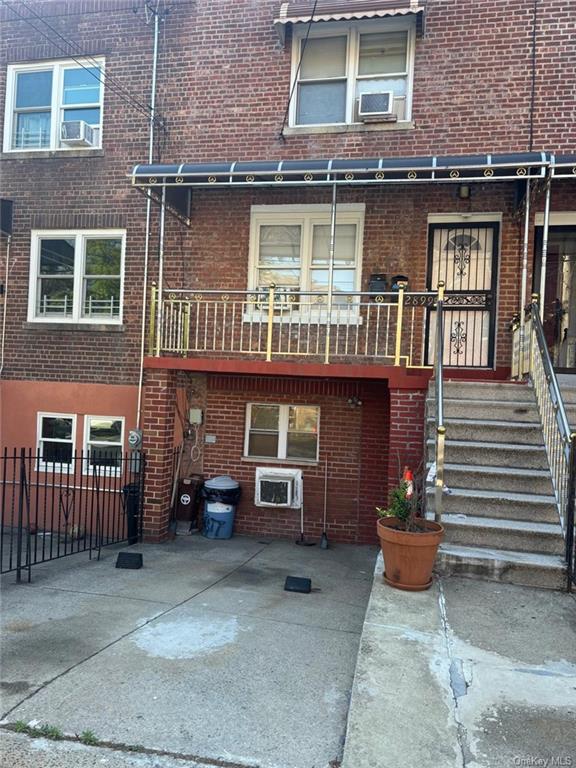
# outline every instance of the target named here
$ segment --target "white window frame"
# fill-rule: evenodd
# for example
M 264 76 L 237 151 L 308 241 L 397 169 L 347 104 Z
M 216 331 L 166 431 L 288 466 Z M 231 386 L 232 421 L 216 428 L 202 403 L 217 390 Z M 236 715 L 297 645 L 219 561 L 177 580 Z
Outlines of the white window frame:
M 244 451 L 243 458 L 253 460 L 257 460 L 262 463 L 268 461 L 272 462 L 279 461 L 291 463 L 317 463 L 319 459 L 320 435 L 321 409 L 317 404 L 295 403 L 290 403 L 286 404 L 267 402 L 251 402 L 246 404 Z M 317 444 L 316 457 L 313 459 L 286 456 L 289 418 L 289 409 L 292 407 L 312 407 L 316 409 L 317 413 Z M 249 442 L 252 406 L 270 406 L 279 408 L 278 450 L 277 457 L 251 455 L 249 452 Z
M 85 459 L 83 473 L 91 476 L 94 472 L 90 463 L 90 445 L 92 444 L 100 447 L 109 445 L 114 447 L 121 446 L 121 457 L 125 451 L 125 416 L 120 416 L 88 414 L 84 416 L 84 424 L 83 447 Z M 121 440 L 117 443 L 106 443 L 90 440 L 90 423 L 92 419 L 97 419 L 117 421 L 121 421 Z M 122 471 L 122 460 L 119 467 L 110 467 L 106 466 L 98 467 L 96 474 L 102 476 L 119 476 Z
M 405 107 L 403 119 L 397 122 L 401 125 L 409 124 L 412 119 L 412 107 L 416 30 L 415 18 L 396 19 L 390 18 L 376 21 L 336 22 L 313 25 L 310 31 L 309 39 L 325 37 L 347 36 L 346 99 L 345 121 L 336 123 L 297 123 L 298 87 L 296 81 L 299 75 L 300 47 L 307 34 L 307 24 L 294 29 L 292 41 L 292 54 L 290 91 L 293 95 L 289 110 L 289 126 L 302 129 L 326 126 L 364 125 L 355 119 L 355 96 L 357 79 L 367 79 L 367 76 L 358 76 L 359 43 L 361 35 L 373 33 L 400 32 L 407 31 L 407 70 L 405 74 L 406 80 L 406 88 Z
M 102 148 L 102 140 L 104 100 L 105 60 L 101 57 L 94 57 L 89 60 L 79 58 L 77 61 L 69 60 L 47 61 L 8 65 L 7 70 L 6 92 L 4 126 L 4 141 L 3 152 L 7 153 L 42 152 L 59 150 L 66 151 L 72 150 L 89 151 Z M 91 104 L 81 105 L 75 108 L 100 108 L 100 122 L 97 128 L 97 142 L 92 146 L 71 146 L 62 143 L 60 139 L 60 128 L 64 109 L 73 109 L 76 105 L 63 105 L 64 72 L 68 69 L 81 69 L 83 65 L 87 68 L 100 67 L 100 100 L 98 104 Z M 17 75 L 21 73 L 28 73 L 52 70 L 52 88 L 50 112 L 50 145 L 46 147 L 13 147 L 12 143 L 15 126 L 16 94 Z
M 49 472 L 53 471 L 66 474 L 74 471 L 74 455 L 76 442 L 77 419 L 76 414 L 47 412 L 37 412 L 37 442 L 36 440 L 38 458 L 36 469 L 37 472 Z M 69 441 L 42 438 L 42 422 L 44 418 L 72 419 L 72 439 Z M 42 460 L 42 443 L 45 439 L 47 442 L 70 443 L 72 447 L 72 459 L 70 464 L 58 462 L 49 462 L 47 463 Z
M 314 225 L 331 225 L 331 205 L 319 204 L 321 205 L 277 205 L 273 206 L 259 205 L 251 206 L 248 291 L 254 291 L 258 288 L 259 240 L 260 227 L 268 225 L 301 225 L 300 262 L 300 291 L 305 292 L 310 291 L 310 280 L 312 253 L 312 237 Z M 336 214 L 336 224 L 356 224 L 355 262 L 355 277 L 354 292 L 359 292 L 361 288 L 365 203 L 353 204 L 338 204 Z
M 126 230 L 107 229 L 97 230 L 32 230 L 31 235 L 31 250 L 29 292 L 28 313 L 28 322 L 39 323 L 58 323 L 97 325 L 121 325 L 123 316 L 124 273 L 125 267 Z M 102 315 L 91 317 L 82 317 L 83 293 L 83 283 L 85 271 L 85 241 L 92 238 L 111 239 L 121 239 L 120 290 L 120 300 L 119 313 L 117 317 Z M 74 284 L 74 295 L 72 316 L 68 317 L 62 315 L 44 316 L 37 314 L 36 305 L 39 275 L 40 257 L 40 241 L 47 238 L 52 239 L 64 238 L 75 239 Z

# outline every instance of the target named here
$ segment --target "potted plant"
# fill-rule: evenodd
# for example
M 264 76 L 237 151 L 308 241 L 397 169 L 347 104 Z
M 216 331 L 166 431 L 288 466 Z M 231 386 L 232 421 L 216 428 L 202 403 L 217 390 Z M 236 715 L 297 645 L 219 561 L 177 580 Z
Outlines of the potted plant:
M 432 571 L 438 547 L 444 535 L 444 529 L 441 524 L 427 520 L 422 516 L 424 497 L 423 482 L 415 483 L 412 472 L 405 467 L 400 485 L 393 489 L 388 508 L 376 508 L 379 518 L 377 522 L 377 530 L 384 560 L 384 580 L 393 587 L 411 591 L 421 591 L 429 588 L 432 583 Z

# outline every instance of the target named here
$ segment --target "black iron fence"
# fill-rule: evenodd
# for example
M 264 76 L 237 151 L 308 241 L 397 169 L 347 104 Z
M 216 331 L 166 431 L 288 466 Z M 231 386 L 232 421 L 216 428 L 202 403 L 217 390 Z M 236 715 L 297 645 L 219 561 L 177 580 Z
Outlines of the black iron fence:
M 54 454 L 48 459 L 44 452 L 21 449 L 5 450 L 0 458 L 0 573 L 15 571 L 19 582 L 24 570 L 31 581 L 31 566 L 81 552 L 99 555 L 102 547 L 126 541 L 130 544 L 136 543 L 141 536 L 143 514 L 145 463 L 145 456 L 139 452 L 122 453 L 98 448 L 97 452 L 87 453 L 81 452 Z

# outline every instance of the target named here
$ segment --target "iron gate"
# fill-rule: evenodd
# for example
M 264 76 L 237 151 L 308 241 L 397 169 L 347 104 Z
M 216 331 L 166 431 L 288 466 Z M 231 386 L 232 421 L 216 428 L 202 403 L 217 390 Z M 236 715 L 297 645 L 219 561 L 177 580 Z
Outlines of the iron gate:
M 60 457 L 59 461 L 47 462 L 40 452 L 24 449 L 5 450 L 0 460 L 1 486 L 0 573 L 15 571 L 19 582 L 25 570 L 30 582 L 32 566 L 81 552 L 100 555 L 101 547 L 126 541 L 131 544 L 141 538 L 145 467 L 145 457 L 141 452 L 121 453 L 99 451 L 96 455 L 82 452 Z

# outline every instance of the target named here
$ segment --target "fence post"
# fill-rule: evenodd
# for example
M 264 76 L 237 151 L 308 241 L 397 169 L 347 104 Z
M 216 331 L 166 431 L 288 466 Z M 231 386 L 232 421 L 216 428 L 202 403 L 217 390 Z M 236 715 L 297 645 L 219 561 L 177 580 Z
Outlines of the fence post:
M 267 338 L 266 351 L 266 361 L 270 362 L 272 358 L 273 325 L 274 313 L 275 283 L 269 286 L 268 307 Z
M 26 478 L 25 455 L 25 450 L 23 447 L 20 451 L 19 489 L 18 508 L 17 540 L 16 561 L 16 582 L 21 583 L 22 557 L 23 518 L 24 508 L 24 498 Z
M 396 330 L 395 353 L 395 357 L 394 366 L 400 366 L 403 319 L 404 293 L 405 288 L 407 284 L 399 280 L 398 285 L 399 290 L 398 293 L 398 300 L 397 321 Z
M 568 477 L 567 496 L 566 535 L 567 588 L 567 591 L 571 591 L 575 573 L 574 570 L 576 566 L 576 549 L 574 543 L 574 530 L 575 516 L 576 494 L 576 432 L 572 432 L 570 436 L 569 471 Z

